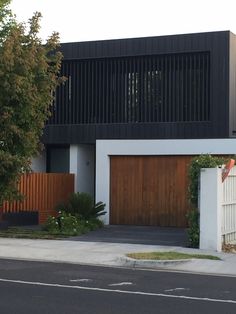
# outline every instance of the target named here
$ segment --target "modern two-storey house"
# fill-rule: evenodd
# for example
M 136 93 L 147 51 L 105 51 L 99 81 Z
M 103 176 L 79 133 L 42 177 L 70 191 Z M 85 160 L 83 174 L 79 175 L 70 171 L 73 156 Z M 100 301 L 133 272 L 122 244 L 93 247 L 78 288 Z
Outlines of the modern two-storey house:
M 97 199 L 106 202 L 107 213 L 105 223 L 116 224 L 175 226 L 186 226 L 186 213 L 190 207 L 187 197 L 188 180 L 187 176 L 188 166 L 192 156 L 207 153 L 221 155 L 236 154 L 236 36 L 228 31 L 216 32 L 116 40 L 112 40 L 62 44 L 61 49 L 64 56 L 62 72 L 68 78 L 65 84 L 59 87 L 57 91 L 51 117 L 46 126 L 43 138 L 45 152 L 33 164 L 33 169 L 50 172 L 71 172 L 76 174 L 76 190 L 88 192 Z

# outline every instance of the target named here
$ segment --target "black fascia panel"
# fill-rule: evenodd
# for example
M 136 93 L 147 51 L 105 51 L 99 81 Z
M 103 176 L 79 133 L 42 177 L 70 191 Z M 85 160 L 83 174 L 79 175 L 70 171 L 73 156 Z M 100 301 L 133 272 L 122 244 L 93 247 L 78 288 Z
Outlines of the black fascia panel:
M 199 51 L 211 51 L 216 53 L 215 48 L 224 47 L 226 42 L 229 40 L 229 31 L 220 31 L 218 32 L 211 32 L 176 35 L 137 38 L 119 39 L 112 40 L 90 41 L 80 42 L 62 43 L 60 49 L 64 56 L 64 60 L 108 58 L 116 57 L 135 56 L 158 54 L 181 53 Z

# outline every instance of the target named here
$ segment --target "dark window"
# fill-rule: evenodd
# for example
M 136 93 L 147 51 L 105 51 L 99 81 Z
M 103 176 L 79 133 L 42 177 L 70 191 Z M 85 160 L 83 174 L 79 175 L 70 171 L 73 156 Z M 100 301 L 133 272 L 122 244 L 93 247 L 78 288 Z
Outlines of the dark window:
M 57 146 L 48 146 L 46 152 L 47 150 L 47 172 L 52 173 L 69 173 L 69 147 Z
M 192 53 L 134 57 L 99 59 L 76 61 L 64 61 L 61 72 L 68 77 L 66 83 L 58 88 L 52 116 L 49 123 L 56 124 L 129 123 L 144 122 L 179 122 L 210 121 L 210 115 L 210 82 L 209 52 Z

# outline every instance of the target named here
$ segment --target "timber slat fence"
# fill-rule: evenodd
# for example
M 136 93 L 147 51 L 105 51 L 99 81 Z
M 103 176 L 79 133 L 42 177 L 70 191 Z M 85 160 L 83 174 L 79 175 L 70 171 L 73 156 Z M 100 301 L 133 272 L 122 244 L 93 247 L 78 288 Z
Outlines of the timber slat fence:
M 222 184 L 222 168 L 217 167 L 215 168 L 209 168 L 201 169 L 200 188 L 200 249 L 222 251 L 222 244 L 227 244 L 234 243 L 236 239 L 236 166 L 231 169 L 229 174 Z
M 25 197 L 24 201 L 4 202 L 3 207 L 3 213 L 16 213 L 22 211 L 34 211 L 38 212 L 39 218 L 39 224 L 44 223 L 49 215 L 54 215 L 55 213 L 54 207 L 59 203 L 66 201 L 70 195 L 70 194 L 74 192 L 74 174 L 56 173 L 31 173 L 22 175 L 19 184 L 19 190 Z
M 236 240 L 236 167 L 233 167 L 230 172 L 223 184 L 223 190 L 222 211 L 222 236 L 224 237 L 224 241 L 226 244 Z

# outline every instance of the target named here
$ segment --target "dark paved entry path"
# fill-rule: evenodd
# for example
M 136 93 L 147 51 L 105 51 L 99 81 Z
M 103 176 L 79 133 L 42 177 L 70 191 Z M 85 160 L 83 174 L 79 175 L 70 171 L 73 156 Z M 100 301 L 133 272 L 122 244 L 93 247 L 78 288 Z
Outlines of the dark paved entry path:
M 110 225 L 100 229 L 81 236 L 69 238 L 71 240 L 97 242 L 123 243 L 136 244 L 158 245 L 169 246 L 178 246 L 187 247 L 187 236 L 186 229 L 180 228 L 175 228 L 144 226 L 138 226 L 116 225 Z

